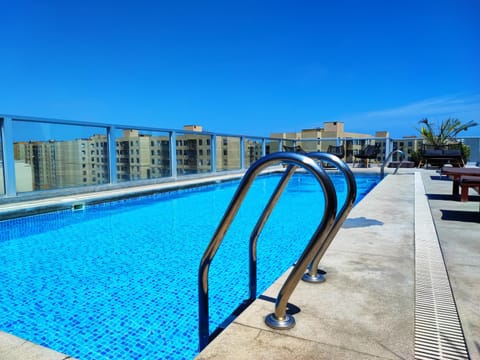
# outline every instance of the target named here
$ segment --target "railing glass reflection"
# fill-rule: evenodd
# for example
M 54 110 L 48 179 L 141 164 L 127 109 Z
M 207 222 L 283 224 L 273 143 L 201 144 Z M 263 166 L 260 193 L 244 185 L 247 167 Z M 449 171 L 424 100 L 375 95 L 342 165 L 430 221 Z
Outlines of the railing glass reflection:
M 366 145 L 377 145 L 381 148 L 375 163 L 381 164 L 392 151 L 397 150 L 404 152 L 406 160 L 417 166 L 419 150 L 423 139 L 411 137 L 399 139 L 366 137 L 358 138 L 326 138 L 278 139 L 205 132 L 198 126 L 188 126 L 181 130 L 164 129 L 145 127 L 133 127 L 112 124 L 0 115 L 1 144 L 0 159 L 0 197 L 13 198 L 18 194 L 51 190 L 75 188 L 88 190 L 119 183 L 141 181 L 154 182 L 160 179 L 218 172 L 245 170 L 262 156 L 289 149 L 306 152 L 315 151 L 328 151 L 329 146 L 342 146 L 344 151 L 343 161 L 353 163 L 356 154 Z M 469 146 L 468 166 L 480 163 L 480 138 L 461 138 L 462 143 Z M 394 152 L 391 161 L 399 161 L 398 152 Z

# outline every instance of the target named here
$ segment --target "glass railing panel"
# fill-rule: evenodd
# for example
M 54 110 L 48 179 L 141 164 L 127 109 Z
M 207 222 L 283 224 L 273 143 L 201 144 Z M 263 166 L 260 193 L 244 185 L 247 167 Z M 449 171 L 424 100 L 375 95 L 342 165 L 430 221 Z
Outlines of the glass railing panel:
M 392 150 L 401 150 L 405 155 L 405 160 L 414 162 L 415 166 L 418 165 L 420 158 L 420 151 L 423 141 L 422 139 L 405 137 L 405 138 L 396 139 L 392 139 L 391 146 Z M 392 156 L 392 161 L 400 161 L 400 154 L 397 153 Z
M 216 136 L 216 167 L 217 171 L 237 170 L 241 168 L 240 157 L 240 143 L 241 139 L 240 137 L 224 136 Z
M 297 141 L 297 146 L 299 151 L 312 152 L 322 151 L 321 148 L 321 142 L 322 141 L 313 139 L 311 140 L 307 140 L 303 139 L 305 140 Z
M 416 157 L 416 154 L 421 147 L 422 141 L 421 139 L 411 138 L 402 138 L 400 139 L 392 139 L 391 144 L 392 151 L 394 150 L 398 150 L 402 151 L 405 155 L 405 160 L 410 161 L 414 161 Z M 395 153 L 392 157 L 392 161 L 400 161 L 401 154 Z
M 21 121 L 14 120 L 13 125 L 13 141 L 17 192 L 24 192 L 103 184 L 109 183 L 107 140 L 105 128 L 93 127 Z
M 3 140 L 1 130 L 0 133 L 0 195 L 5 195 L 5 174 L 3 156 Z M 3 119 L 0 118 L 0 124 L 2 124 Z
M 377 157 L 377 161 L 381 163 L 385 160 L 388 155 L 387 143 L 385 138 L 376 138 L 372 144 L 373 145 L 379 146 L 380 150 Z
M 283 147 L 282 151 L 289 151 L 289 150 L 294 148 L 295 141 L 287 139 L 283 139 L 282 142 Z
M 266 140 L 265 151 L 266 149 L 266 155 L 281 151 L 282 151 L 280 148 L 280 140 L 275 140 L 269 139 L 271 140 Z
M 361 149 L 369 143 L 368 139 L 362 138 L 346 138 L 345 140 L 346 158 L 346 162 L 353 162 L 354 160 L 354 155 L 358 153 Z
M 185 175 L 212 172 L 211 155 L 211 135 L 206 135 L 187 133 L 178 133 L 176 137 L 176 158 L 177 162 L 176 167 L 178 175 Z
M 170 153 L 170 143 L 169 134 L 165 132 L 145 131 L 133 129 L 125 129 L 121 130 L 117 130 L 115 134 L 116 163 L 117 181 L 119 182 L 154 179 L 171 176 Z
M 252 139 L 246 138 L 244 142 L 244 164 L 245 168 L 249 168 L 254 162 L 262 157 L 262 141 L 257 139 Z
M 468 146 L 468 149 L 464 149 L 468 152 L 467 163 L 471 163 L 474 165 L 480 166 L 480 138 L 465 138 L 460 140 L 464 143 L 464 145 Z

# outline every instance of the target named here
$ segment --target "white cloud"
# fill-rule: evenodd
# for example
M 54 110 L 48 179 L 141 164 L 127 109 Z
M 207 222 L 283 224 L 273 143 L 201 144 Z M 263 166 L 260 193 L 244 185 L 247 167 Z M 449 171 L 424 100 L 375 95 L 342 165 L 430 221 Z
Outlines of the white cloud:
M 348 115 L 343 117 L 346 123 L 349 123 L 348 128 L 369 125 L 371 131 L 373 126 L 375 130 L 388 130 L 394 137 L 414 134 L 419 120 L 426 118 L 433 122 L 440 121 L 450 117 L 457 118 L 464 122 L 472 120 L 480 123 L 480 94 L 466 96 L 454 95 L 426 99 L 424 100 L 389 109 L 378 110 L 355 114 Z M 480 126 L 476 126 L 468 131 L 468 136 L 480 136 Z

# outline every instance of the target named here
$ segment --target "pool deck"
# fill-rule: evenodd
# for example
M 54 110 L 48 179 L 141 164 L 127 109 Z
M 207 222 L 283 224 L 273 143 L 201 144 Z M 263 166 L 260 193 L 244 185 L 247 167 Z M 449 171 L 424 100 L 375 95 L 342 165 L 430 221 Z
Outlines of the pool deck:
M 451 181 L 439 175 L 435 170 L 400 169 L 399 174 L 388 176 L 352 210 L 321 262 L 321 268 L 327 271 L 327 281 L 320 284 L 299 283 L 289 301 L 301 309 L 295 316 L 296 326 L 289 330 L 273 330 L 264 324 L 264 317 L 274 311 L 274 299 L 286 278 L 288 271 L 197 356 L 197 360 L 220 359 L 386 359 L 442 358 L 441 354 L 449 354 L 453 358 L 468 358 L 459 344 L 459 333 L 452 324 L 457 316 L 447 313 L 448 329 L 442 318 L 447 301 L 437 295 L 453 296 L 461 325 L 460 334 L 464 336 L 470 359 L 480 359 L 480 236 L 479 196 L 471 192 L 470 202 L 463 203 L 451 197 Z M 0 333 L 0 359 L 68 359 L 72 358 L 4 333 Z M 0 214 L 28 211 L 35 205 L 41 210 L 48 205 L 42 199 L 24 204 L 0 204 Z M 47 200 L 66 205 L 91 199 L 95 194 Z M 122 190 L 115 190 L 114 196 L 121 196 Z M 378 167 L 366 170 L 378 173 Z M 427 293 L 427 300 L 418 297 Z M 452 351 L 452 342 L 456 350 Z

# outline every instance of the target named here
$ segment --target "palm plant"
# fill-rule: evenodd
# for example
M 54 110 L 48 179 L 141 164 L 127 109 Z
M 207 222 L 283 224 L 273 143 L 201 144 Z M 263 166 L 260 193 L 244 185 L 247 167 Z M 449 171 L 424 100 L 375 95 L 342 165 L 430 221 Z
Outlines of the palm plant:
M 424 125 L 419 130 L 422 137 L 427 143 L 432 145 L 439 146 L 444 145 L 450 143 L 456 143 L 456 137 L 460 132 L 465 131 L 469 128 L 478 125 L 477 123 L 472 120 L 466 123 L 462 123 L 459 119 L 453 118 L 449 118 L 443 121 L 438 128 L 433 125 L 435 124 L 431 122 L 426 118 L 419 121 L 419 123 Z

